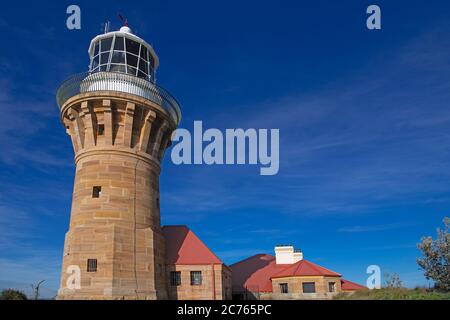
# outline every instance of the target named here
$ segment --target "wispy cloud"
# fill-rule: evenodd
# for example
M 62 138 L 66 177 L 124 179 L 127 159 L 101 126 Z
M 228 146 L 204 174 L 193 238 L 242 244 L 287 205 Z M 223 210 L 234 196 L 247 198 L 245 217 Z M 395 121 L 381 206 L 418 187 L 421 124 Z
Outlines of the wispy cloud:
M 393 223 L 389 224 L 372 225 L 360 226 L 356 226 L 344 227 L 340 228 L 337 230 L 338 232 L 349 233 L 358 233 L 373 232 L 391 230 L 405 227 L 405 223 Z

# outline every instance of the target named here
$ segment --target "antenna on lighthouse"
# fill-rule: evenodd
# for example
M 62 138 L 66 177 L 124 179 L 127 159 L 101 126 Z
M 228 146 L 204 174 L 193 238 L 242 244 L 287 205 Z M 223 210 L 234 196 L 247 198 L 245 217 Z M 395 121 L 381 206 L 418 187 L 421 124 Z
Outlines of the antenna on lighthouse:
M 110 21 L 106 21 L 103 25 L 104 26 L 103 30 L 104 29 L 103 31 L 105 34 L 109 32 L 110 26 Z

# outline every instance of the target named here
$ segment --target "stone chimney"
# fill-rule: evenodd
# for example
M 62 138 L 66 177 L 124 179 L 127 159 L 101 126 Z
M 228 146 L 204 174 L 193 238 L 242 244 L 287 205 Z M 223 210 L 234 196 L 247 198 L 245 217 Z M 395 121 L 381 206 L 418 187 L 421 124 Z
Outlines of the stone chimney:
M 294 247 L 291 245 L 276 245 L 274 251 L 275 249 L 276 264 L 293 264 L 303 259 L 303 253 L 299 250 L 294 250 Z

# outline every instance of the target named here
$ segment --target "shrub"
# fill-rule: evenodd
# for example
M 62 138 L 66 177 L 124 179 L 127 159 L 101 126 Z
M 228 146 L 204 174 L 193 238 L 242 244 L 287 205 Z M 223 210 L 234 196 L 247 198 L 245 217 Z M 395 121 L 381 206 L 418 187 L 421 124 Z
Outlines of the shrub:
M 27 296 L 22 292 L 18 290 L 10 289 L 4 289 L 0 294 L 0 300 L 27 300 Z

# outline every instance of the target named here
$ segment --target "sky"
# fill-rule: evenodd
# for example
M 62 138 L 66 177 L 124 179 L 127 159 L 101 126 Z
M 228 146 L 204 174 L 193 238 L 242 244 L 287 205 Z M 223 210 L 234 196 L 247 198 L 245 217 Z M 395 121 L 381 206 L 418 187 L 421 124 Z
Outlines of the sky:
M 450 102 L 450 3 L 446 1 L 234 1 L 9 1 L 1 5 L 0 26 L 3 32 L 0 48 L 0 287 L 13 287 L 29 290 L 30 284 L 46 279 L 42 295 L 52 297 L 58 288 L 64 238 L 68 227 L 74 174 L 73 151 L 70 140 L 60 122 L 55 93 L 60 83 L 72 74 L 87 71 L 89 60 L 87 52 L 90 40 L 101 32 L 103 22 L 110 20 L 112 30 L 119 29 L 118 11 L 126 16 L 133 31 L 152 45 L 161 60 L 157 75 L 158 84 L 169 90 L 180 101 L 183 117 L 180 127 L 192 130 L 194 120 L 202 120 L 204 128 L 276 128 L 280 130 L 280 169 L 277 175 L 261 176 L 256 165 L 173 165 L 168 151 L 162 165 L 161 182 L 161 218 L 163 224 L 187 224 L 225 263 L 230 264 L 258 253 L 272 253 L 276 244 L 292 244 L 301 249 L 306 259 L 343 274 L 348 279 L 365 285 L 368 265 L 378 265 L 383 273 L 398 273 L 404 284 L 409 287 L 430 285 L 415 262 L 420 253 L 416 247 L 422 236 L 434 236 L 444 217 L 449 215 L 450 155 L 449 142 Z M 371 3 L 381 6 L 382 30 L 371 31 L 366 28 L 366 9 Z M 81 30 L 68 30 L 66 9 L 71 3 L 81 7 Z

